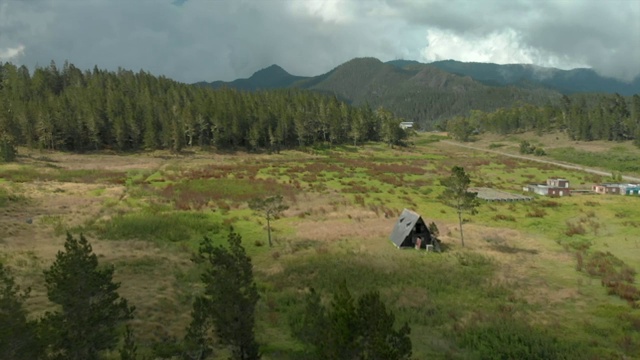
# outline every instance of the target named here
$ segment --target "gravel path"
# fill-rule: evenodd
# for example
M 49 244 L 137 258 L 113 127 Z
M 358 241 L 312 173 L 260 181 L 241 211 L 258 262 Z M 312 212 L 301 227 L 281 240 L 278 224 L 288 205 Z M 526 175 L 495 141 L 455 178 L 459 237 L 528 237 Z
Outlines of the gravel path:
M 556 166 L 574 170 L 578 170 L 594 174 L 605 176 L 612 176 L 613 173 L 586 167 L 579 165 L 563 162 L 519 155 L 494 150 L 486 149 L 446 140 L 439 141 L 447 144 L 474 150 L 498 154 L 501 155 L 525 160 L 554 165 Z M 621 178 L 628 181 L 640 183 L 640 178 L 624 175 Z

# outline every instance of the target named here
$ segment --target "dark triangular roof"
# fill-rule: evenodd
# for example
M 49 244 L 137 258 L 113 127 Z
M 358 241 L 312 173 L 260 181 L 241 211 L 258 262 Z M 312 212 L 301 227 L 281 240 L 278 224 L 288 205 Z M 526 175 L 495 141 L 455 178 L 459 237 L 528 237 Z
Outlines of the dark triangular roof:
M 420 218 L 420 215 L 408 209 L 404 209 L 397 221 L 390 236 L 390 240 L 399 248 L 416 224 Z

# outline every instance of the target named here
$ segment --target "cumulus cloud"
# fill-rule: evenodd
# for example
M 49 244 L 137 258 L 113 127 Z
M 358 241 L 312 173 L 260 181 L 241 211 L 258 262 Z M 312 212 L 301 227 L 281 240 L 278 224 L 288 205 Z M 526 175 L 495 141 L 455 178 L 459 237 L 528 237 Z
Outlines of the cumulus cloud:
M 591 67 L 603 75 L 629 80 L 640 74 L 640 17 L 640 2 L 635 0 L 588 1 L 572 0 L 557 1 L 545 0 L 535 1 L 523 0 L 503 1 L 497 0 L 440 2 L 436 1 L 402 0 L 398 7 L 402 17 L 415 24 L 426 28 L 426 44 L 421 54 L 426 57 L 438 53 L 449 53 L 469 59 L 468 53 L 477 55 L 479 59 L 493 58 L 505 63 L 527 60 L 538 65 L 563 67 L 584 66 Z M 437 49 L 428 49 L 432 37 L 460 42 L 461 47 L 457 52 L 440 44 Z
M 11 60 L 23 54 L 24 52 L 25 47 L 22 45 L 17 45 L 19 46 L 15 47 L 0 48 L 0 60 L 7 61 Z
M 521 34 L 510 28 L 478 36 L 472 34 L 464 37 L 453 32 L 436 28 L 427 30 L 427 45 L 421 52 L 421 60 L 428 62 L 451 59 L 468 62 L 486 62 L 502 64 L 530 64 L 568 69 L 587 66 L 565 56 L 557 55 L 524 43 Z
M 81 68 L 91 67 L 141 69 L 187 82 L 247 77 L 257 70 L 275 63 L 296 75 L 318 75 L 354 57 L 373 56 L 384 61 L 399 58 L 427 61 L 444 58 L 452 58 L 465 61 L 520 62 L 557 67 L 589 66 L 605 75 L 628 79 L 640 74 L 640 2 L 635 0 L 591 1 L 499 0 L 467 1 L 463 0 L 120 0 L 0 0 L 0 49 L 5 57 L 21 49 L 11 60 L 30 67 L 68 60 Z

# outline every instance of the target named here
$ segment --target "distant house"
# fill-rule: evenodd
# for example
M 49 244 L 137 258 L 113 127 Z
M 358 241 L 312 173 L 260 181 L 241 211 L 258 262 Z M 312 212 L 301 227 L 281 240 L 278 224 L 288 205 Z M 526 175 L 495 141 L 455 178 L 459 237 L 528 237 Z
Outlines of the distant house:
M 621 184 L 607 183 L 603 183 L 605 184 L 601 184 L 593 185 L 592 188 L 593 191 L 598 194 L 614 194 L 618 195 L 623 193 Z
M 547 179 L 547 186 L 554 188 L 569 188 L 569 182 L 567 179 L 559 178 L 551 178 Z
M 408 129 L 412 129 L 414 126 L 414 122 L 401 122 L 400 125 L 400 127 L 404 130 Z
M 623 195 L 640 195 L 640 184 L 628 184 L 624 187 L 623 191 Z
M 629 184 L 607 183 L 595 185 L 592 188 L 593 191 L 599 194 L 604 194 L 627 195 L 640 195 L 640 184 Z
M 399 248 L 420 248 L 424 249 L 431 248 L 436 251 L 440 251 L 439 241 L 433 236 L 431 234 L 426 224 L 420 215 L 408 209 L 404 209 L 397 221 L 390 235 L 390 240 Z
M 545 196 L 558 197 L 569 196 L 571 195 L 571 191 L 569 187 L 569 181 L 565 179 L 555 178 L 548 178 L 546 184 L 529 184 L 522 188 L 525 191 L 532 192 L 539 195 Z

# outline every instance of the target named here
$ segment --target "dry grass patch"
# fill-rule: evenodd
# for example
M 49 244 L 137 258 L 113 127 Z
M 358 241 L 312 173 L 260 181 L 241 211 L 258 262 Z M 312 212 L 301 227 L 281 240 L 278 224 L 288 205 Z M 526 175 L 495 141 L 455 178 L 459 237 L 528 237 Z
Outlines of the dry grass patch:
M 342 239 L 365 239 L 378 238 L 387 236 L 393 226 L 395 220 L 386 220 L 382 221 L 377 218 L 370 218 L 359 221 L 361 222 L 338 219 L 319 221 L 309 220 L 301 221 L 296 227 L 296 237 L 313 239 L 321 241 L 334 241 Z
M 96 154 L 78 154 L 44 151 L 42 152 L 24 151 L 25 156 L 20 158 L 20 163 L 38 165 L 38 164 L 49 163 L 61 168 L 77 170 L 120 170 L 143 169 L 155 169 L 168 161 L 172 157 L 168 156 L 151 156 L 143 154 L 131 155 L 113 155 L 104 153 Z
M 525 234 L 517 230 L 489 228 L 473 224 L 466 224 L 464 228 L 466 249 L 488 256 L 499 264 L 493 281 L 507 286 L 514 290 L 518 298 L 524 299 L 530 303 L 545 306 L 551 306 L 568 301 L 578 301 L 580 297 L 577 281 L 578 276 L 575 270 L 575 260 L 571 254 L 557 249 L 547 240 Z M 541 264 L 553 264 L 561 270 L 552 274 L 545 270 L 546 266 Z M 575 281 L 567 281 L 567 277 Z M 567 282 L 574 285 L 567 286 Z

